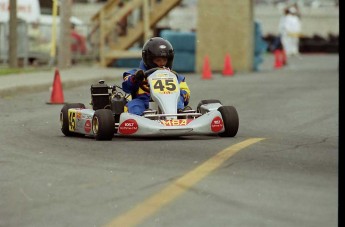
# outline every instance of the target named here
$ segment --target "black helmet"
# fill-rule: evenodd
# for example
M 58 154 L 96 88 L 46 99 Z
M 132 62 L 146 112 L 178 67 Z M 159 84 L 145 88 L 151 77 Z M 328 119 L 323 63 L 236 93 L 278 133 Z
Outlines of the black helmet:
M 160 37 L 153 37 L 148 40 L 144 45 L 142 51 L 142 58 L 145 65 L 148 69 L 154 68 L 158 66 L 154 62 L 153 64 L 153 59 L 156 57 L 166 57 L 167 59 L 167 63 L 166 67 L 172 68 L 174 56 L 174 51 L 172 46 L 170 42 Z

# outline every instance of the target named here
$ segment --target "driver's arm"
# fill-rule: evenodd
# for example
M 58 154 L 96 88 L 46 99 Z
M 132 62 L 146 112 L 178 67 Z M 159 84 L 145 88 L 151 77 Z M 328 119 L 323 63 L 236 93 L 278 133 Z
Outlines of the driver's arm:
M 134 80 L 134 76 L 137 70 L 135 69 L 128 71 L 123 73 L 123 78 L 122 87 L 125 93 L 131 93 L 137 90 L 139 85 Z

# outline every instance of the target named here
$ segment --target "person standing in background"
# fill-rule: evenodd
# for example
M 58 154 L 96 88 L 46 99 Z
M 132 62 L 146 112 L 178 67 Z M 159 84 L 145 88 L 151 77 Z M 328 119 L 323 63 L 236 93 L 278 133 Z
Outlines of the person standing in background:
M 78 33 L 76 29 L 76 25 L 72 23 L 71 26 L 71 44 L 72 62 L 73 64 L 77 63 L 77 60 L 81 58 L 80 57 L 81 55 L 85 55 L 87 52 L 87 48 L 86 41 L 85 37 Z
M 299 17 L 297 8 L 294 6 L 292 6 L 285 10 L 286 15 L 282 18 L 280 22 L 279 29 L 281 36 L 281 41 L 287 57 L 294 56 L 298 56 L 299 54 L 299 38 L 301 34 L 301 22 Z

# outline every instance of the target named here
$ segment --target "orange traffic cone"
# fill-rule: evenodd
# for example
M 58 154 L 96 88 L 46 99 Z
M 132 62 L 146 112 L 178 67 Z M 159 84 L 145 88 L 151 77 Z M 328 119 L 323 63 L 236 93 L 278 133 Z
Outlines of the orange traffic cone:
M 59 72 L 58 69 L 55 69 L 54 81 L 53 82 L 52 90 L 50 102 L 46 103 L 49 104 L 64 104 L 64 98 L 63 94 L 62 85 Z
M 203 69 L 202 74 L 202 79 L 211 79 L 212 77 L 212 73 L 210 67 L 209 59 L 207 55 L 204 59 Z
M 283 63 L 281 57 L 281 50 L 275 50 L 274 53 L 275 59 L 274 68 L 277 69 L 281 68 L 283 65 Z
M 222 72 L 223 76 L 233 76 L 234 72 L 232 67 L 230 55 L 228 54 L 227 53 L 225 57 L 224 68 Z

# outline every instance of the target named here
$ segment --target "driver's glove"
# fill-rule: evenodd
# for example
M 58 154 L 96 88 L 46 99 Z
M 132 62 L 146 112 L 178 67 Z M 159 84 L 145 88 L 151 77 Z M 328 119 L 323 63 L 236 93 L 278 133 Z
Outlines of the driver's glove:
M 143 70 L 139 70 L 133 75 L 134 77 L 134 81 L 138 83 L 139 83 L 143 82 L 144 78 L 144 72 Z

